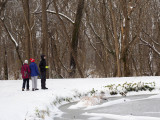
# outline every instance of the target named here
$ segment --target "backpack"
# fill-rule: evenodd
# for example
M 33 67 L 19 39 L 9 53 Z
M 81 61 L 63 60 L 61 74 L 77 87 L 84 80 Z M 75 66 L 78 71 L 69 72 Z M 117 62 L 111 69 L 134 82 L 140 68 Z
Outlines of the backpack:
M 28 77 L 28 71 L 27 67 L 25 68 L 23 64 L 24 76 L 24 77 Z
M 28 71 L 24 71 L 24 77 L 27 77 L 28 73 Z

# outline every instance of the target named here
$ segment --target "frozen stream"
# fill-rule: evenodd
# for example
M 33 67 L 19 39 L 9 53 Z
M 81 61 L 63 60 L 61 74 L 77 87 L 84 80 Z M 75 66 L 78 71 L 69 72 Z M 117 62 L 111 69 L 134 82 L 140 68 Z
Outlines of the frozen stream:
M 55 120 L 159 120 L 160 118 L 160 97 L 156 97 L 160 95 L 141 95 L 137 96 L 130 96 L 123 98 L 125 97 L 119 97 L 109 98 L 108 101 L 103 101 L 101 105 L 100 107 L 87 110 L 84 110 L 84 108 L 78 109 L 68 109 L 70 106 L 76 104 L 76 103 L 77 102 L 64 105 L 59 108 L 64 114 L 60 117 L 62 118 L 55 118 Z M 121 99 L 125 99 L 128 101 L 121 103 L 115 104 L 107 106 L 108 107 L 102 105 L 103 104 L 107 102 L 111 102 L 117 100 L 123 100 Z

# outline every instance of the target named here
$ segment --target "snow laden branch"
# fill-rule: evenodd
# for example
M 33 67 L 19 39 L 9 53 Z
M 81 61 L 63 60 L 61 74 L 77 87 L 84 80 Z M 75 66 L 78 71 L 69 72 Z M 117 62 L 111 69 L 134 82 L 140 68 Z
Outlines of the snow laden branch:
M 160 52 L 155 48 L 154 44 L 151 45 L 150 43 L 146 41 L 141 38 L 140 40 L 147 46 L 153 50 L 154 52 L 160 56 Z
M 66 19 L 68 21 L 73 24 L 76 22 L 74 21 L 70 18 L 62 13 L 58 13 L 60 17 L 62 17 Z M 56 12 L 55 11 L 47 10 L 45 11 L 52 14 L 56 14 Z M 41 12 L 34 12 L 34 14 L 39 14 L 43 12 Z
M 17 42 L 11 33 L 8 29 L 3 19 L 1 18 L 0 17 L 0 22 L 1 22 L 5 30 L 8 35 L 8 36 L 10 39 L 14 44 L 15 45 L 17 54 L 19 59 L 22 65 L 23 63 L 23 62 L 20 55 L 19 50 L 19 46 Z
M 145 32 L 146 31 L 142 29 L 143 33 L 147 35 L 153 43 L 159 46 L 160 46 L 160 44 L 154 40 L 153 39 L 149 34 Z
M 8 29 L 5 23 L 4 24 L 4 20 L 0 19 L 2 24 L 3 24 L 4 27 L 9 37 L 16 47 L 16 48 L 19 47 L 18 44 Z
M 73 24 L 75 23 L 72 19 L 65 15 L 61 13 L 58 13 L 59 15 L 67 20 Z M 48 13 L 56 14 L 56 12 L 55 11 L 47 10 Z

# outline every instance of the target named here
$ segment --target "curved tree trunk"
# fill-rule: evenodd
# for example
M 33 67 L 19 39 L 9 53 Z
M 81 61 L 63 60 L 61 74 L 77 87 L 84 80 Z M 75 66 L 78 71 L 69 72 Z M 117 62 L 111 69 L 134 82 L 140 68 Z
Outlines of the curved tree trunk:
M 79 32 L 79 31 L 81 23 L 81 21 L 83 14 L 84 4 L 84 0 L 79 0 L 78 5 L 76 16 L 75 22 L 72 34 L 72 37 L 71 50 L 72 48 L 71 52 L 72 50 L 71 54 L 70 65 L 71 68 L 70 77 L 75 77 L 76 71 L 76 59 L 78 62 L 77 58 L 77 54 L 78 44 L 79 40 L 78 42 Z

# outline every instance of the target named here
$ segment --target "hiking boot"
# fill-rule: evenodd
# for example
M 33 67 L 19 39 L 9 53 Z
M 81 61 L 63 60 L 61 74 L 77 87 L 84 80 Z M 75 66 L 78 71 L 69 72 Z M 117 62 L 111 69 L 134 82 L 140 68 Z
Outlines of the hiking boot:
M 36 89 L 32 88 L 32 92 L 33 91 Z
M 24 91 L 24 88 L 22 88 L 22 91 Z
M 35 90 L 39 90 L 37 87 Z
M 44 89 L 49 89 L 45 87 Z

